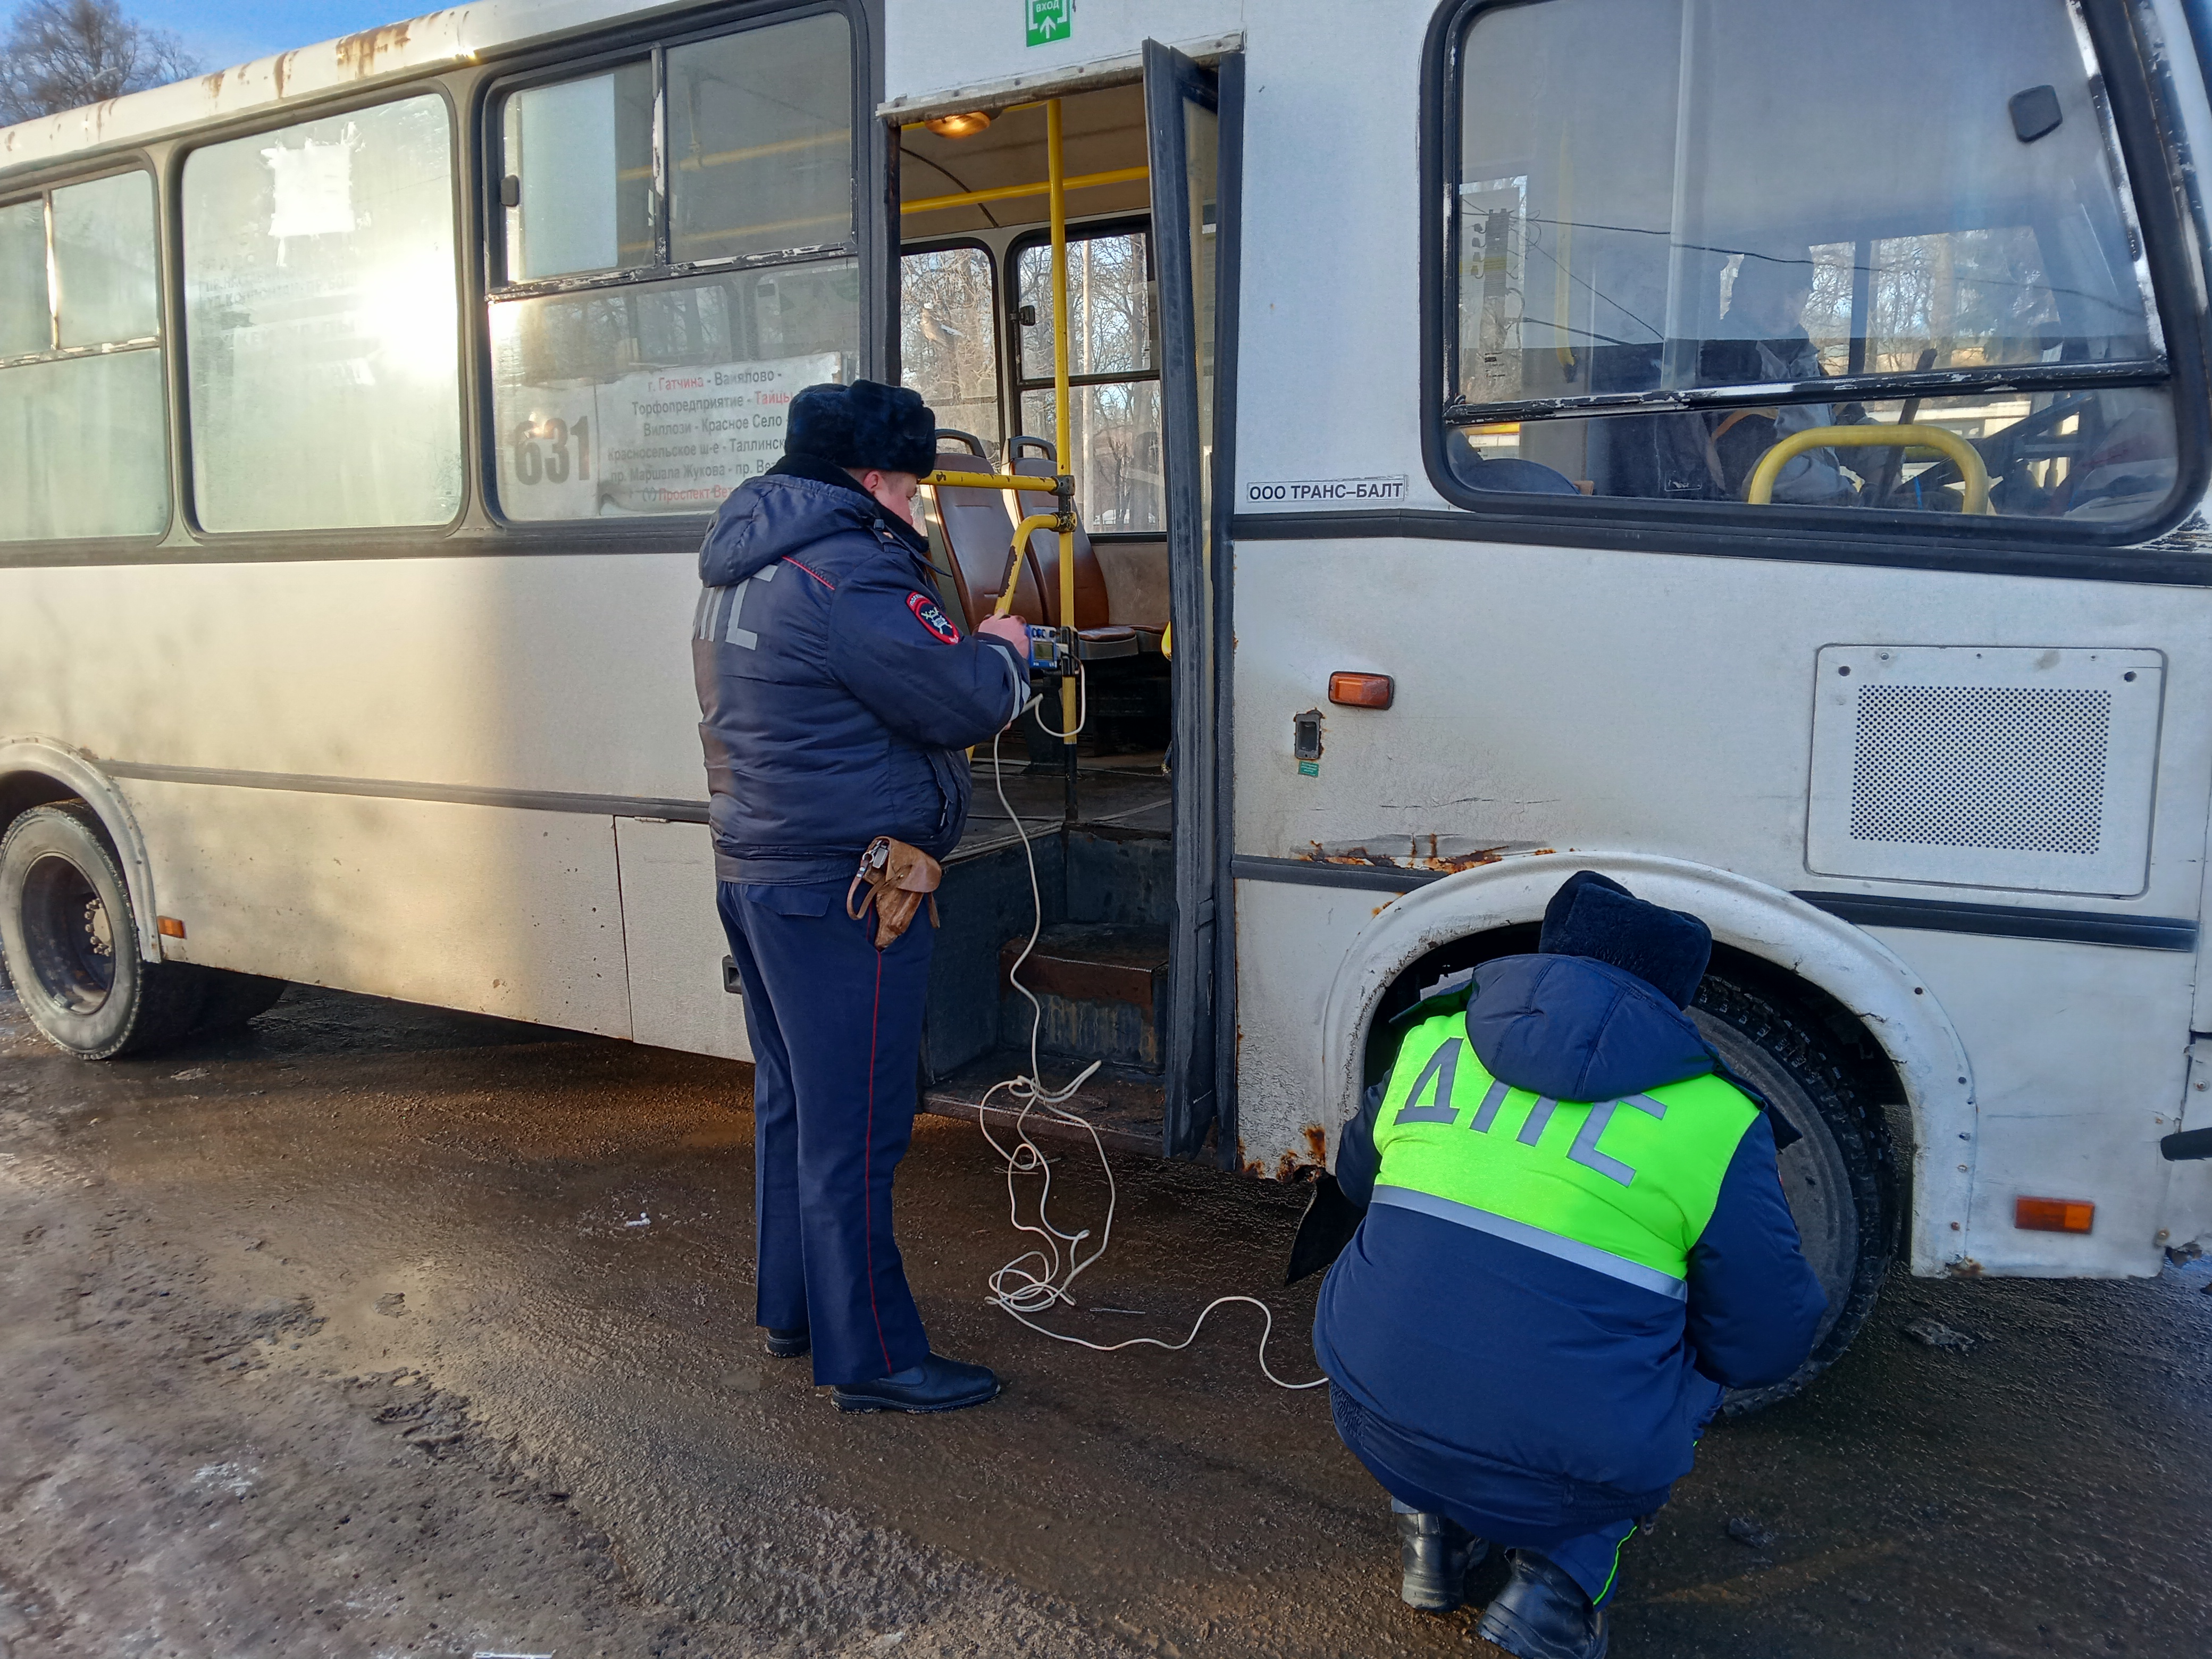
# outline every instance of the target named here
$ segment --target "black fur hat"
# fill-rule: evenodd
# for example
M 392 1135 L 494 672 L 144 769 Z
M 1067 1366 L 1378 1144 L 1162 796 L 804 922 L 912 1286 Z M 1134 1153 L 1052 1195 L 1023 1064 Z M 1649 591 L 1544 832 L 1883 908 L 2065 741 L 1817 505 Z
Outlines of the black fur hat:
M 860 379 L 848 386 L 824 384 L 806 387 L 788 405 L 785 448 L 788 455 L 805 455 L 836 466 L 925 475 L 934 470 L 936 447 L 934 415 L 915 391 Z
M 1626 888 L 1594 871 L 1584 870 L 1571 875 L 1546 907 L 1538 952 L 1591 957 L 1639 976 L 1686 1009 L 1692 1000 L 1710 961 L 1712 936 L 1700 919 L 1636 898 Z

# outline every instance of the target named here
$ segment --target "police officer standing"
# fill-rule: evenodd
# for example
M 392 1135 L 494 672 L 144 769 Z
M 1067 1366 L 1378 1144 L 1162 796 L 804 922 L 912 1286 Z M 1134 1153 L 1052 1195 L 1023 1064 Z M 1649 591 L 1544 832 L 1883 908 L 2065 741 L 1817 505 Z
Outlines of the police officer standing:
M 1797 1135 L 1723 1069 L 1686 1015 L 1711 955 L 1711 933 L 1698 918 L 1642 902 L 1607 878 L 1586 870 L 1570 878 L 1547 908 L 1538 952 L 1483 963 L 1470 986 L 1411 1011 L 1394 1069 L 1341 1137 L 1335 1176 L 1365 1216 L 1322 1287 L 1315 1334 L 1340 1437 L 1391 1494 L 1401 1542 L 1402 1599 L 1429 1611 L 1458 1607 L 1467 1571 L 1495 1544 L 1509 1549 L 1510 1581 L 1483 1613 L 1478 1633 L 1521 1659 L 1602 1659 L 1622 1544 L 1691 1466 L 1694 1445 L 1724 1390 L 1782 1382 L 1808 1354 L 1825 1306 L 1778 1182 L 1776 1147 Z
M 935 456 L 934 416 L 914 392 L 861 380 L 805 388 L 789 404 L 784 458 L 726 497 L 703 544 L 693 647 L 717 862 L 719 912 L 741 978 L 755 1065 L 757 1318 L 776 1357 L 813 1356 L 813 1376 L 846 1411 L 953 1409 L 991 1400 L 1000 1386 L 993 1371 L 932 1353 L 891 1234 L 891 1180 L 910 1140 L 934 908 L 919 902 L 963 830 L 972 787 L 963 750 L 1009 725 L 1028 698 L 1026 629 L 1019 617 L 994 620 L 968 637 L 940 610 L 911 499 Z M 867 853 L 873 878 L 908 890 L 898 933 L 889 901 L 874 915 L 854 875 Z

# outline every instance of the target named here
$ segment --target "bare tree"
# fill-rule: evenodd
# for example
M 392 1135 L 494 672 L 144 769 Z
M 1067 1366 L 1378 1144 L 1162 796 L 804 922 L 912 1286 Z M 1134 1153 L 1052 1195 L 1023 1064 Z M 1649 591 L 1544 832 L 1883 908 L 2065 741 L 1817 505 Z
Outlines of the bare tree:
M 973 430 L 994 442 L 999 434 L 997 377 L 992 311 L 993 295 L 988 258 L 974 247 L 963 246 L 908 256 L 902 263 L 902 359 L 905 384 L 921 392 L 945 426 Z
M 1048 388 L 1024 392 L 1016 419 L 1026 434 L 1053 438 L 1078 482 L 1079 502 L 1091 527 L 1149 531 L 1161 526 L 1158 392 L 1147 372 L 1153 368 L 1145 241 L 1139 234 L 1086 238 L 1070 249 L 1069 335 L 1071 373 L 1130 375 L 1128 381 L 1095 383 L 1073 390 L 1069 434 L 1064 438 L 1054 429 L 1053 395 Z M 1041 322 L 1026 348 L 1024 368 L 1033 376 L 1049 368 L 1053 306 L 1048 252 L 1034 244 L 1024 252 L 1018 274 L 1021 301 L 1035 307 Z
M 17 10 L 0 47 L 0 124 L 9 124 L 61 112 L 163 84 L 198 72 L 200 66 L 175 36 L 126 18 L 118 0 L 27 0 Z

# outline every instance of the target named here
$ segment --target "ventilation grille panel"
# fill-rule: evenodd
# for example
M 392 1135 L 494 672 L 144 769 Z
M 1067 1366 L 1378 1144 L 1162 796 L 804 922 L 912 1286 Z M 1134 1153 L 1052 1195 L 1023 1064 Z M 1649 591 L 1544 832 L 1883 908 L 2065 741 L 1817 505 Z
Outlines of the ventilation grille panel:
M 1819 654 L 1807 865 L 1819 873 L 2040 891 L 2128 895 L 2143 890 L 2164 661 L 2157 652 L 1916 647 L 1829 647 Z
M 1850 821 L 1852 840 L 2094 856 L 2100 850 L 2112 704 L 2110 690 L 1867 684 L 1859 692 Z

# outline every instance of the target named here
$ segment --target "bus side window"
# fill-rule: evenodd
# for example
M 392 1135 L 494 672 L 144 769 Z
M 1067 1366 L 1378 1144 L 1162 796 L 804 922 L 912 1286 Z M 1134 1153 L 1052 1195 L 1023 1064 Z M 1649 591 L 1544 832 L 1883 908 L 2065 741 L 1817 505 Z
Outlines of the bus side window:
M 153 340 L 159 330 L 151 179 L 143 173 L 130 173 L 55 191 L 52 199 L 54 260 L 59 345 L 65 349 Z
M 981 438 L 995 465 L 1003 440 L 1000 408 L 993 272 L 990 252 L 978 244 L 962 244 L 907 253 L 901 264 L 902 362 L 904 384 L 919 392 L 934 412 L 939 428 L 963 431 Z
M 200 148 L 187 155 L 183 172 L 184 280 L 195 499 L 200 524 L 212 532 L 439 526 L 455 519 L 464 501 L 451 122 L 442 98 L 419 96 Z
M 852 95 L 849 27 L 842 17 L 826 15 L 674 48 L 667 54 L 673 258 L 681 263 L 845 243 L 853 232 Z
M 43 197 L 0 209 L 0 542 L 158 536 L 167 527 L 169 498 L 164 380 L 160 330 L 154 185 L 150 174 L 136 170 L 54 189 Z
M 517 92 L 507 100 L 504 111 L 506 227 L 506 270 L 510 282 L 608 270 L 649 259 L 653 248 L 653 89 L 649 64 L 640 62 L 602 74 Z
M 785 406 L 806 385 L 851 378 L 858 368 L 860 279 L 854 249 L 851 25 L 838 13 L 758 23 L 566 82 L 520 86 L 500 99 L 494 181 L 502 206 L 501 276 L 489 294 L 495 508 L 508 521 L 549 522 L 636 514 L 703 514 L 781 456 Z
M 1018 307 L 1035 319 L 1018 327 L 1015 357 L 1018 432 L 1054 440 L 1074 477 L 1087 532 L 1158 533 L 1164 526 L 1158 374 L 1152 337 L 1150 236 L 1145 231 L 1110 231 L 1071 234 L 1067 252 L 1070 312 L 1071 441 L 1062 445 L 1054 429 L 1054 331 L 1049 242 L 1031 237 L 1017 245 L 1013 256 Z
M 36 198 L 0 209 L 0 361 L 42 353 L 53 348 L 52 307 L 47 276 L 46 206 L 43 198 Z
M 2180 471 L 2168 367 L 2111 117 L 2065 0 L 1950 0 L 1940 31 L 1953 50 L 1912 54 L 1883 48 L 1931 27 L 1923 0 L 1543 0 L 1530 5 L 1467 7 L 1454 59 L 1458 155 L 1448 206 L 1446 455 L 1456 483 L 1476 491 L 1574 496 L 2124 524 L 2148 521 L 2172 495 Z

